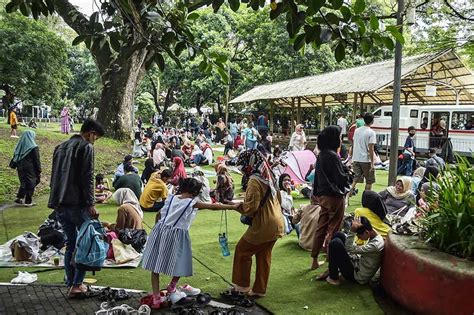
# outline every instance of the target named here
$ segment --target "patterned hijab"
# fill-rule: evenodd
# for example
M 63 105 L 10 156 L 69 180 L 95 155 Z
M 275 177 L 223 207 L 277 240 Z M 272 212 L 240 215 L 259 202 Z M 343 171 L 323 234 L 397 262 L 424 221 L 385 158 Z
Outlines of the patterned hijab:
M 270 188 L 273 197 L 277 196 L 276 195 L 276 181 L 273 173 L 267 161 L 261 152 L 256 149 L 246 150 L 240 154 L 237 161 L 237 165 L 242 166 L 242 170 L 248 177 L 252 176 Z

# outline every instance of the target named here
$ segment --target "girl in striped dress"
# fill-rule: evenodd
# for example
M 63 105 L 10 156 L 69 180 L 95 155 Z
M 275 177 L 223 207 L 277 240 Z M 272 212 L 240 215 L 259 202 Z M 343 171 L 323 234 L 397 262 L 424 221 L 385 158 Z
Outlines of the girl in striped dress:
M 152 308 L 159 308 L 161 303 L 160 295 L 159 274 L 165 274 L 173 277 L 167 288 L 171 302 L 174 304 L 186 296 L 195 295 L 200 294 L 199 290 L 186 285 L 178 290 L 176 288 L 177 283 L 181 277 L 193 276 L 191 242 L 188 230 L 198 210 L 202 209 L 219 210 L 240 208 L 241 203 L 230 205 L 217 203 L 213 204 L 199 202 L 197 197 L 201 191 L 202 185 L 199 181 L 193 178 L 186 178 L 181 181 L 177 195 L 169 195 L 161 211 L 161 219 L 153 228 L 147 241 L 143 257 L 143 268 L 152 272 L 151 279 L 153 291 L 152 302 Z

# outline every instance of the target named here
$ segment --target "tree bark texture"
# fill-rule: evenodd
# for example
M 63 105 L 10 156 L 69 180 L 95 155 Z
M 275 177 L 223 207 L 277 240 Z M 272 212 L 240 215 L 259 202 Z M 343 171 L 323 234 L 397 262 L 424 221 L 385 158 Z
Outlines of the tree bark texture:
M 130 139 L 133 125 L 133 108 L 137 86 L 141 78 L 143 63 L 145 59 L 147 51 L 143 49 L 135 52 L 126 61 L 123 56 L 122 58 L 118 57 L 117 64 L 111 70 L 102 75 L 102 79 L 103 87 L 101 95 L 101 100 L 98 115 L 98 121 L 104 125 L 107 137 L 123 140 Z

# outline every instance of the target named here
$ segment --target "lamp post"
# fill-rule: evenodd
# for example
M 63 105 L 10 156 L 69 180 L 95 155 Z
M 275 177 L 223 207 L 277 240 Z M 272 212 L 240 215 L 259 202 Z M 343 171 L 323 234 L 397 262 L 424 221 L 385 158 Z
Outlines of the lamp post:
M 402 45 L 397 39 L 395 46 L 395 59 L 394 72 L 393 95 L 391 127 L 390 150 L 390 158 L 389 171 L 388 184 L 389 186 L 394 184 L 396 179 L 397 171 L 398 149 L 399 127 L 400 105 L 401 83 L 402 49 Z M 398 5 L 397 12 L 397 24 L 400 32 L 402 34 L 404 5 L 404 0 L 397 0 Z

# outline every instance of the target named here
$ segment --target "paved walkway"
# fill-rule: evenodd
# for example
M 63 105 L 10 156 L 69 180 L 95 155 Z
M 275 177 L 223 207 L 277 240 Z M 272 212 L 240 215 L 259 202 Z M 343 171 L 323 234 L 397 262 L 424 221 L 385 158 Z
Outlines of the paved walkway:
M 83 315 L 88 314 L 93 314 L 100 309 L 101 300 L 97 297 L 84 299 L 67 299 L 67 287 L 60 285 L 40 285 L 34 284 L 32 285 L 0 285 L 0 314 L 26 314 L 30 315 L 37 314 L 79 314 Z M 129 300 L 118 301 L 116 305 L 127 304 L 136 309 L 139 307 L 138 300 L 147 293 L 142 292 L 128 292 L 131 296 Z M 249 309 L 239 308 L 240 314 L 251 314 L 262 315 L 271 313 L 256 305 Z M 152 314 L 174 314 L 168 309 L 159 310 L 153 311 Z M 209 313 L 215 309 L 210 306 L 205 308 L 205 312 Z

